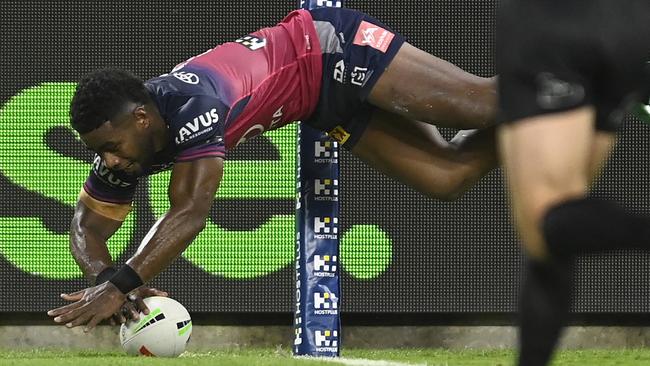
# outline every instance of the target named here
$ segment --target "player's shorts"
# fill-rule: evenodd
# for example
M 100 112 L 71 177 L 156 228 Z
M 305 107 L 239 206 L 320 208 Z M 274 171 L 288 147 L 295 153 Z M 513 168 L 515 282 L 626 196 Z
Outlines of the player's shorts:
M 310 11 L 318 34 L 323 56 L 323 75 L 319 101 L 315 111 L 305 122 L 313 127 L 326 132 L 348 150 L 352 148 L 362 135 L 370 120 L 374 107 L 365 100 L 375 84 L 394 57 L 404 42 L 404 38 L 379 21 L 365 14 L 354 10 L 335 8 L 320 8 Z
M 499 122 L 510 122 L 542 114 L 566 111 L 589 105 L 596 107 L 596 129 L 614 132 L 620 125 L 628 104 L 641 99 L 650 89 L 650 73 L 646 62 L 650 60 L 650 0 L 506 0 L 500 9 L 497 32 L 497 70 L 499 74 Z

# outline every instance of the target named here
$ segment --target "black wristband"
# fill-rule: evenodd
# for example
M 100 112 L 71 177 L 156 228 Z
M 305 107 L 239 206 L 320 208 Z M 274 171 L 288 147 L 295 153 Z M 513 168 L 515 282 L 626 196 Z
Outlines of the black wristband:
M 107 267 L 99 273 L 96 277 L 95 282 L 95 286 L 103 283 L 109 280 L 117 271 L 118 270 L 114 267 Z
M 109 281 L 117 287 L 123 294 L 127 294 L 133 290 L 143 285 L 143 282 L 139 275 L 129 266 L 125 264 L 125 265 L 118 270 L 110 279 Z

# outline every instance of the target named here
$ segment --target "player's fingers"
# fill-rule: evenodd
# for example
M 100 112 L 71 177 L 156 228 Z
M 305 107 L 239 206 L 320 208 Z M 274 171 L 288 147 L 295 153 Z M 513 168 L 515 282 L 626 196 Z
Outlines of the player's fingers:
M 103 317 L 101 315 L 97 314 L 96 315 L 92 317 L 92 318 L 88 323 L 84 329 L 84 332 L 88 332 L 95 328 L 96 325 L 103 320 Z
M 59 315 L 54 318 L 54 321 L 58 323 L 64 323 L 66 324 L 70 322 L 80 316 L 86 311 L 85 307 L 81 306 L 81 307 L 76 308 Z
M 122 310 L 123 308 L 123 313 L 126 317 L 127 319 L 131 319 L 135 320 L 139 319 L 139 313 L 134 304 L 135 303 L 129 302 L 127 302 L 123 305 Z
M 136 297 L 134 302 L 138 310 L 144 314 L 147 315 L 151 312 L 144 302 L 143 298 L 141 297 Z
M 154 288 L 144 288 L 142 292 L 142 297 L 160 296 L 167 297 L 168 295 L 168 293 L 164 291 L 159 290 Z
M 92 312 L 84 312 L 74 319 L 66 323 L 66 327 L 71 328 L 82 325 L 86 324 L 92 317 Z
M 67 301 L 77 301 L 82 299 L 84 295 L 85 291 L 86 290 L 82 290 L 71 294 L 61 294 L 60 297 Z
M 71 304 L 66 305 L 55 309 L 50 310 L 46 313 L 50 316 L 58 316 L 64 313 L 66 313 L 80 307 L 84 305 L 84 302 L 83 302 L 78 301 Z
M 124 324 L 126 322 L 126 318 L 124 316 L 121 312 L 118 312 L 114 314 L 113 315 L 111 318 L 112 325 Z

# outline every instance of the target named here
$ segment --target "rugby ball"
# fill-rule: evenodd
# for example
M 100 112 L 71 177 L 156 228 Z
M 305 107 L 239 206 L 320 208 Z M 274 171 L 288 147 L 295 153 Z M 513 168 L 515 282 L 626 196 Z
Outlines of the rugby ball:
M 131 320 L 122 325 L 120 331 L 120 338 L 121 344 L 127 354 L 160 357 L 175 357 L 184 352 L 192 331 L 192 323 L 189 313 L 182 304 L 170 298 L 154 296 L 143 299 L 150 311 L 148 315 L 141 313 L 138 320 Z

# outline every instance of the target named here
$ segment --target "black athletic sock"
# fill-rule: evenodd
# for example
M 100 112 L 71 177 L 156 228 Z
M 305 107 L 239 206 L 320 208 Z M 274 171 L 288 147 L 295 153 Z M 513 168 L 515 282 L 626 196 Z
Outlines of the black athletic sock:
M 542 227 L 543 234 L 550 253 L 561 256 L 567 254 L 584 253 L 626 248 L 635 248 L 650 249 L 650 218 L 630 213 L 614 202 L 590 198 L 583 198 L 576 200 L 566 201 L 550 209 L 545 216 Z
M 562 328 L 566 323 L 570 309 L 573 284 L 573 278 L 574 256 L 570 258 L 560 259 L 553 258 L 543 262 L 532 260 L 528 261 L 520 299 L 519 310 L 520 325 L 519 330 L 519 366 L 537 366 L 546 365 L 549 361 L 556 345 Z

